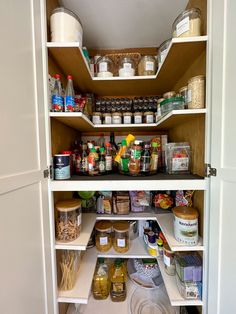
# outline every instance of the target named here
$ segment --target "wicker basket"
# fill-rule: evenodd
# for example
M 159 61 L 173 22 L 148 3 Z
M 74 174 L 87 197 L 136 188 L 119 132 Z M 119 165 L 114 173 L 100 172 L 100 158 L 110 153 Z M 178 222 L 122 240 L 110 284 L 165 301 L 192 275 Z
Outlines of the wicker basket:
M 124 57 L 128 57 L 132 59 L 134 63 L 135 69 L 135 75 L 137 75 L 138 64 L 141 58 L 141 54 L 139 53 L 116 53 L 112 54 L 107 54 L 106 56 L 110 58 L 113 61 L 114 65 L 114 76 L 119 76 L 119 68 L 120 60 L 124 58 Z

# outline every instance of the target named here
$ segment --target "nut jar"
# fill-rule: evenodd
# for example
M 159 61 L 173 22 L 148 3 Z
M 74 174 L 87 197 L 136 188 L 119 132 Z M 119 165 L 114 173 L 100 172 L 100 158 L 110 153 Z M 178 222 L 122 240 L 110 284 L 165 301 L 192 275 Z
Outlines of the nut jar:
M 191 109 L 199 109 L 204 108 L 205 98 L 205 78 L 203 75 L 199 75 L 199 76 L 192 77 L 188 82 L 188 108 Z
M 174 252 L 172 252 L 168 244 L 166 242 L 163 247 L 163 258 L 164 262 L 165 270 L 167 274 L 172 276 L 175 275 L 175 261 L 174 256 L 175 256 Z
M 172 27 L 173 37 L 186 37 L 201 36 L 201 13 L 200 9 L 196 8 L 192 8 L 183 12 L 178 16 L 174 22 Z
M 96 223 L 95 228 L 96 232 L 95 239 L 97 249 L 101 252 L 105 252 L 109 250 L 111 248 L 112 244 L 112 223 L 108 221 L 100 221 Z
M 125 221 L 118 221 L 113 223 L 114 234 L 113 241 L 113 246 L 116 252 L 117 251 L 119 253 L 124 253 L 128 251 L 129 247 L 129 231 L 130 225 L 129 227 L 129 222 Z
M 127 77 L 134 76 L 135 74 L 135 70 L 134 63 L 132 59 L 128 57 L 125 57 L 121 59 L 119 66 L 119 76 L 122 77 Z
M 185 108 L 187 108 L 188 98 L 188 88 L 189 87 L 185 86 L 179 89 L 179 95 L 183 97 L 185 104 Z
M 142 57 L 138 65 L 138 75 L 141 76 L 155 75 L 156 74 L 157 66 L 157 62 L 154 56 L 147 55 Z
M 109 57 L 105 56 L 101 57 L 97 60 L 97 68 L 98 70 L 97 77 L 101 77 L 105 78 L 108 77 L 112 77 L 114 72 L 114 66 L 113 62 Z
M 81 225 L 81 200 L 71 199 L 67 199 L 69 200 L 65 200 L 57 202 L 55 206 L 56 208 L 56 238 L 58 241 L 65 242 L 69 242 L 74 240 L 79 237 L 80 233 Z
M 176 95 L 175 91 L 171 91 L 164 93 L 163 96 L 164 99 L 167 99 L 175 97 Z

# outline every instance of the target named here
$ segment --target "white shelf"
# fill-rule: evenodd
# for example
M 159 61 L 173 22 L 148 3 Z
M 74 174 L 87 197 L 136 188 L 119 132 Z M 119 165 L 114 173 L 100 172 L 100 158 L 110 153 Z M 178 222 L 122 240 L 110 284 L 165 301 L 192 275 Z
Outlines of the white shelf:
M 66 243 L 61 243 L 60 241 L 56 241 L 55 248 L 65 250 L 63 249 L 78 250 L 86 250 L 87 245 L 95 223 L 96 219 L 96 215 L 95 213 L 89 214 L 91 213 L 83 213 L 82 216 L 82 229 L 80 235 L 76 240 Z
M 79 42 L 47 42 L 47 47 L 50 48 L 60 48 L 58 47 L 63 48 L 79 48 L 80 46 Z
M 166 273 L 164 269 L 164 264 L 162 260 L 158 259 L 158 263 L 160 268 L 163 279 L 166 289 L 168 295 L 172 306 L 202 306 L 203 304 L 204 303 L 200 300 L 187 300 L 183 298 L 180 294 L 176 283 L 176 279 L 175 276 L 170 276 L 167 274 Z
M 95 251 L 92 249 L 88 249 L 82 258 L 79 270 L 78 272 L 76 284 L 72 290 L 66 291 L 59 290 L 58 293 L 57 301 L 63 303 L 74 303 L 87 304 L 91 289 L 91 285 L 95 268 L 97 259 L 97 255 Z
M 160 214 L 156 215 L 156 219 L 168 243 L 172 251 L 201 251 L 205 248 L 203 246 L 203 241 L 201 237 L 199 237 L 199 241 L 198 245 L 194 246 L 189 246 L 185 244 L 179 242 L 175 239 L 174 234 L 174 228 L 173 223 L 174 215 L 171 213 L 168 213 L 164 214 Z
M 97 214 L 96 219 L 97 220 L 154 220 L 156 219 L 156 215 L 152 209 L 148 209 L 143 212 L 135 212 L 137 213 L 131 212 L 127 215 L 123 215 L 111 214 L 112 215 L 106 214 Z

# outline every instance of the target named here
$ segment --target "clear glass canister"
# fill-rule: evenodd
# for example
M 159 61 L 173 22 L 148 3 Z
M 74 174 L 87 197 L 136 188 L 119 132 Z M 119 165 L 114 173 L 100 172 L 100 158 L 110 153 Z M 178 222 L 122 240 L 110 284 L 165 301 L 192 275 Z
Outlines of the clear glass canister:
M 132 59 L 128 57 L 125 57 L 121 59 L 119 66 L 119 76 L 122 77 L 126 77 L 135 76 L 135 70 L 134 63 Z
M 120 112 L 116 112 L 112 113 L 112 124 L 122 124 L 122 113 Z
M 201 36 L 201 13 L 200 9 L 196 8 L 192 8 L 183 12 L 178 16 L 174 22 L 172 27 L 173 37 L 186 37 Z
M 154 56 L 147 55 L 142 57 L 138 65 L 138 75 L 141 76 L 155 75 L 156 74 L 157 66 L 157 62 Z
M 109 57 L 105 56 L 101 57 L 97 60 L 97 68 L 98 70 L 97 77 L 101 77 L 105 78 L 108 77 L 112 77 L 114 73 L 114 66 L 113 62 Z
M 203 75 L 199 75 L 199 76 L 192 77 L 188 82 L 188 108 L 191 109 L 200 109 L 205 107 L 205 78 Z
M 165 270 L 167 274 L 172 276 L 175 275 L 175 261 L 174 256 L 175 256 L 174 252 L 172 252 L 168 244 L 166 242 L 163 247 L 164 255 L 163 253 L 163 258 L 164 262 Z
M 167 54 L 168 49 L 171 42 L 171 39 L 167 39 L 169 40 L 164 41 L 160 46 L 158 50 L 158 60 L 159 66 L 162 64 Z
M 93 112 L 92 119 L 93 124 L 102 124 L 102 113 L 100 112 Z
M 123 123 L 126 124 L 131 124 L 132 122 L 132 114 L 133 116 L 132 112 L 124 112 L 123 115 Z
M 116 252 L 117 251 L 119 253 L 124 253 L 128 251 L 129 247 L 129 231 L 130 225 L 129 227 L 129 222 L 125 221 L 118 221 L 114 223 L 113 224 L 114 233 L 113 242 L 113 246 Z
M 106 252 L 107 251 L 111 248 L 112 244 L 112 223 L 108 221 L 100 221 L 96 223 L 95 228 L 96 232 L 95 239 L 97 249 L 102 252 Z
M 70 199 L 68 200 L 60 201 L 56 203 L 55 208 L 56 206 L 56 239 L 59 241 L 65 242 L 69 242 L 74 240 L 79 237 L 80 233 L 81 225 L 81 200 L 75 199 Z
M 134 122 L 135 124 L 139 124 L 142 123 L 142 119 L 143 113 L 141 112 L 135 112 L 134 115 Z
M 144 123 L 149 124 L 154 122 L 154 116 L 153 112 L 144 112 L 143 117 L 144 117 L 143 120 Z
M 78 269 L 79 269 L 80 259 L 80 251 L 74 250 L 59 250 L 60 252 L 59 262 L 60 268 L 59 274 L 60 278 L 59 288 L 64 291 L 73 289 L 74 286 L 76 281 Z
M 103 116 L 103 124 L 112 124 L 112 118 L 111 113 L 104 113 Z

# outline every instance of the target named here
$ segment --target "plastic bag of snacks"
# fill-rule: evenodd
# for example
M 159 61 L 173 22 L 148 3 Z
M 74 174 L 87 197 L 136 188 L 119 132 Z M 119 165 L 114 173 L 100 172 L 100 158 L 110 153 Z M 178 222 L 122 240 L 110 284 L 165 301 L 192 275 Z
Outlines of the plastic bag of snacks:
M 130 194 L 131 210 L 133 212 L 141 212 L 145 210 L 145 207 L 149 207 L 150 205 L 150 191 L 130 191 L 129 194 Z
M 167 143 L 166 145 L 165 158 L 166 158 L 167 172 L 170 174 L 185 173 L 189 173 L 190 171 L 190 157 L 191 153 L 190 146 L 188 142 L 182 142 L 178 143 Z

